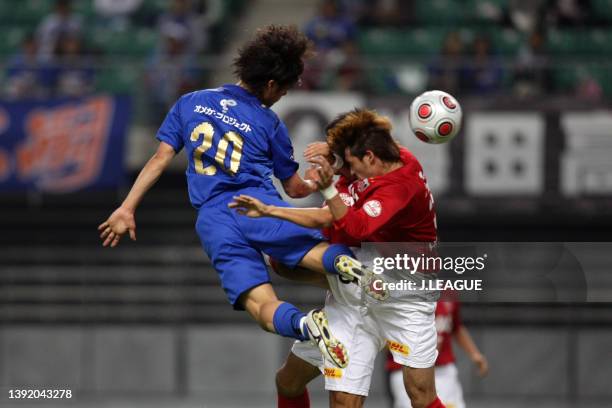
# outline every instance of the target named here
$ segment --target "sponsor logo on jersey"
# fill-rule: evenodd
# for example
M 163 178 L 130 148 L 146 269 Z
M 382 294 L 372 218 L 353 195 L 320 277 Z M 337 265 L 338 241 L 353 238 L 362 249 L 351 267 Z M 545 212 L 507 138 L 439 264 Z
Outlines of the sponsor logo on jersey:
M 339 195 L 342 200 L 347 207 L 351 207 L 354 205 L 355 201 L 353 197 L 348 194 L 344 193 L 339 193 Z
M 382 208 L 381 203 L 377 200 L 370 200 L 363 205 L 364 210 L 369 216 L 374 218 L 379 216 L 382 212 Z
M 410 348 L 406 345 L 395 341 L 389 340 L 387 340 L 387 345 L 390 351 L 395 352 L 397 352 L 406 356 L 408 356 L 410 352 Z
M 235 100 L 231 99 L 222 99 L 220 102 L 221 108 L 222 106 L 222 111 L 223 113 L 227 113 L 227 112 L 230 106 L 231 107 L 237 106 L 237 102 Z
M 342 370 L 338 368 L 334 367 L 324 367 L 324 369 L 323 373 L 325 377 L 338 379 L 342 377 Z
M 370 183 L 369 179 L 362 179 L 364 180 L 359 180 L 355 181 L 348 186 L 348 190 L 350 194 L 354 197 L 355 201 L 359 199 L 358 194 L 362 192 L 367 189 L 370 185 Z

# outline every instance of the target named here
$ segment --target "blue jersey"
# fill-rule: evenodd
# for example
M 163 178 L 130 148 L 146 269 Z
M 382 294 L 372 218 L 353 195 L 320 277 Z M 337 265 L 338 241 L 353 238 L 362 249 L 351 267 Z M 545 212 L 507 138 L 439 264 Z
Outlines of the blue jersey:
M 169 111 L 157 134 L 157 139 L 171 145 L 177 153 L 185 146 L 188 158 L 187 177 L 190 200 L 194 207 L 199 208 L 207 204 L 213 205 L 219 198 L 234 194 L 244 188 L 261 188 L 276 193 L 271 179 L 272 175 L 283 181 L 297 172 L 298 164 L 293 157 L 293 148 L 286 127 L 273 111 L 261 104 L 257 97 L 238 85 L 225 85 L 220 88 L 196 91 L 182 96 Z

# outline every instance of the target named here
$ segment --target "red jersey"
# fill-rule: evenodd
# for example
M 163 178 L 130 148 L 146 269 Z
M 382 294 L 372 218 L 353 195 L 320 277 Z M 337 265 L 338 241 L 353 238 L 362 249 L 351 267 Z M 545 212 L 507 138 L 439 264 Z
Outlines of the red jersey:
M 436 361 L 436 365 L 443 365 L 455 362 L 455 357 L 453 353 L 452 344 L 452 337 L 462 325 L 460 314 L 460 306 L 459 302 L 453 301 L 439 301 L 437 304 L 435 316 L 437 334 L 438 348 L 439 353 Z
M 330 240 L 351 245 L 365 241 L 374 242 L 434 242 L 437 238 L 435 210 L 433 204 L 433 197 L 428 187 L 419 162 L 406 148 L 400 148 L 401 161 L 405 164 L 400 168 L 383 175 L 350 182 L 341 177 L 336 186 L 344 202 L 349 208 L 346 215 L 333 223 L 333 227 L 326 230 Z
M 438 301 L 435 313 L 435 321 L 437 333 L 437 338 L 438 356 L 435 365 L 440 366 L 455 362 L 455 358 L 452 347 L 452 337 L 462 325 L 460 314 L 460 303 L 456 301 Z M 388 353 L 387 368 L 390 371 L 401 369 L 402 366 L 394 362 L 390 353 Z

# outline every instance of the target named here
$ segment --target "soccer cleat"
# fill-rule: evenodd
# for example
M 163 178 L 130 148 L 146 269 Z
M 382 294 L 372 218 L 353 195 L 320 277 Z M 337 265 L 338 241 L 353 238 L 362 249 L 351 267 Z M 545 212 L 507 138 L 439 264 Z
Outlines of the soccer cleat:
M 370 269 L 354 258 L 345 255 L 341 255 L 336 260 L 335 267 L 339 274 L 341 279 L 347 280 L 350 282 L 354 282 L 360 286 L 365 293 L 376 300 L 383 301 L 389 297 L 389 291 L 385 288 L 375 289 L 374 282 L 379 281 L 384 282 L 382 276 L 373 273 Z
M 327 317 L 325 311 L 320 309 L 316 309 L 309 312 L 306 317 L 306 325 L 311 341 L 317 345 L 324 357 L 328 359 L 335 365 L 340 368 L 345 368 L 348 364 L 348 353 L 344 345 L 332 335 L 329 329 Z

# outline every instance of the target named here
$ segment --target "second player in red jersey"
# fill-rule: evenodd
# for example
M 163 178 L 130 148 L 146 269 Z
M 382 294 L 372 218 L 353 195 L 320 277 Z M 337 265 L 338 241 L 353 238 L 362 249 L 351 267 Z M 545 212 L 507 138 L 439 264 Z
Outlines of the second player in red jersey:
M 339 194 L 349 209 L 342 218 L 333 222 L 332 227 L 325 230 L 331 234 L 339 232 L 355 241 L 386 242 L 436 242 L 436 218 L 433 206 L 433 197 L 426 183 L 420 163 L 406 148 L 400 148 L 400 156 L 403 166 L 386 174 L 357 180 L 349 184 L 343 176 L 336 184 Z M 427 200 L 413 198 L 418 196 L 425 196 Z
M 461 307 L 458 301 L 439 300 L 437 304 L 435 315 L 437 335 L 438 351 L 435 367 L 436 389 L 441 400 L 445 405 L 460 408 L 464 408 L 465 404 L 461 385 L 459 381 L 452 344 L 454 339 L 477 367 L 479 375 L 484 376 L 488 371 L 488 363 L 486 359 L 480 352 L 462 321 L 460 311 Z M 411 408 L 411 404 L 402 383 L 401 366 L 394 361 L 388 353 L 386 367 L 390 374 L 389 380 L 391 393 L 394 401 L 393 408 Z

